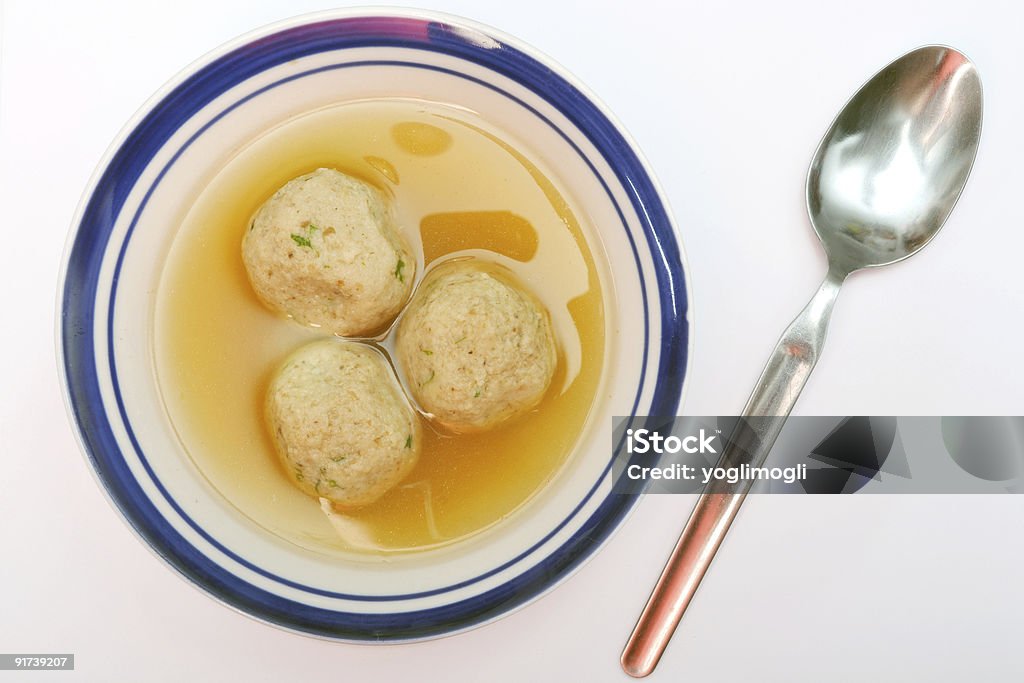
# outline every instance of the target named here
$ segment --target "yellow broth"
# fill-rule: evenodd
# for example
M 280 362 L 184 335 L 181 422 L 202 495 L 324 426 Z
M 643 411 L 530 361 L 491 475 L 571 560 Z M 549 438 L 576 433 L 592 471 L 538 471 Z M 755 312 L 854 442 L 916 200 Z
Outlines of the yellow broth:
M 426 548 L 456 541 L 505 519 L 554 477 L 573 451 L 597 395 L 605 357 L 605 324 L 601 285 L 591 249 L 568 199 L 525 153 L 470 112 L 423 101 L 381 100 L 338 105 L 290 120 L 251 143 L 234 156 L 199 195 L 175 238 L 158 290 L 154 350 L 165 406 L 184 448 L 210 483 L 245 516 L 264 528 L 303 547 L 321 552 L 377 554 Z M 560 350 L 554 382 L 542 402 L 530 413 L 491 431 L 465 435 L 441 434 L 424 421 L 420 463 L 405 480 L 376 503 L 357 510 L 331 511 L 295 488 L 284 473 L 264 424 L 264 393 L 274 369 L 294 349 L 325 334 L 276 315 L 260 303 L 249 284 L 239 250 L 242 236 L 257 208 L 286 181 L 320 167 L 335 168 L 372 183 L 393 198 L 399 223 L 417 257 L 416 282 L 433 260 L 468 253 L 504 264 L 532 289 L 550 311 Z M 375 341 L 387 350 L 392 340 L 388 335 Z

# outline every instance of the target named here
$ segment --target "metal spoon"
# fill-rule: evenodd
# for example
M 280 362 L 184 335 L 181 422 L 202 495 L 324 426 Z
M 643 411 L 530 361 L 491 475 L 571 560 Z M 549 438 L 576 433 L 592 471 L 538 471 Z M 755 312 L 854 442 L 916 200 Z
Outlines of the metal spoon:
M 833 305 L 848 274 L 859 269 L 885 265 L 907 258 L 922 248 L 942 227 L 967 181 L 978 147 L 982 117 L 982 88 L 975 65 L 959 51 L 945 46 L 926 46 L 912 51 L 883 68 L 858 91 L 839 114 L 817 148 L 808 173 L 806 188 L 808 215 L 829 259 L 829 271 L 816 294 L 783 334 L 744 408 L 744 416 L 770 416 L 749 421 L 738 445 L 725 448 L 721 466 L 760 465 L 767 456 L 821 353 Z M 701 496 L 621 656 L 624 672 L 639 678 L 652 673 L 752 484 L 748 482 L 710 484 Z

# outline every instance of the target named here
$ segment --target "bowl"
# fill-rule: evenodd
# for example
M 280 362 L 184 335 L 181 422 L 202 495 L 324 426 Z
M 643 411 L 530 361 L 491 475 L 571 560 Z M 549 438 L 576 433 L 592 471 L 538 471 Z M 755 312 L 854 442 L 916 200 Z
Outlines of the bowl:
M 304 16 L 263 28 L 229 43 L 185 69 L 146 104 L 112 144 L 84 194 L 66 247 L 58 307 L 58 346 L 68 409 L 97 480 L 131 528 L 172 568 L 213 597 L 258 619 L 297 632 L 355 642 L 399 642 L 438 637 L 483 624 L 521 607 L 555 587 L 597 551 L 623 521 L 638 498 L 612 493 L 612 416 L 676 413 L 689 358 L 688 295 L 681 249 L 664 200 L 634 144 L 606 110 L 580 83 L 549 59 L 498 31 L 455 17 L 410 10 L 342 10 Z M 266 131 L 298 115 L 343 101 L 395 97 L 431 100 L 469 109 L 524 142 L 556 175 L 587 216 L 591 240 L 605 256 L 602 275 L 608 323 L 604 383 L 574 454 L 554 479 L 519 510 L 487 532 L 440 549 L 413 553 L 385 562 L 343 561 L 288 544 L 251 522 L 217 492 L 183 451 L 163 404 L 154 366 L 153 329 L 155 298 L 164 261 L 190 202 L 233 153 Z

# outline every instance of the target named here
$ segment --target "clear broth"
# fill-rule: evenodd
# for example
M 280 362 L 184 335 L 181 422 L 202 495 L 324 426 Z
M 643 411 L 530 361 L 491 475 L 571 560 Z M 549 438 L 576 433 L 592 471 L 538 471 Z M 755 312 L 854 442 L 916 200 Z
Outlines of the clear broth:
M 166 407 L 183 446 L 205 477 L 242 513 L 266 529 L 305 548 L 325 552 L 376 554 L 436 547 L 469 536 L 509 516 L 554 477 L 574 449 L 598 393 L 605 357 L 605 323 L 602 289 L 592 253 L 572 207 L 547 174 L 471 112 L 422 101 L 384 100 L 341 104 L 288 121 L 239 151 L 205 188 L 186 217 L 167 260 L 157 298 L 155 356 Z M 394 198 L 399 222 L 418 257 L 416 282 L 431 263 L 446 256 L 472 254 L 503 263 L 531 288 L 550 310 L 561 351 L 552 387 L 536 410 L 508 424 L 481 434 L 449 436 L 424 425 L 421 458 L 413 473 L 378 502 L 355 511 L 334 512 L 296 489 L 287 478 L 274 451 L 263 418 L 264 393 L 271 374 L 289 352 L 324 334 L 279 317 L 261 305 L 249 284 L 240 255 L 241 238 L 257 208 L 286 181 L 320 167 L 332 167 L 368 181 Z M 376 341 L 388 350 L 390 335 Z

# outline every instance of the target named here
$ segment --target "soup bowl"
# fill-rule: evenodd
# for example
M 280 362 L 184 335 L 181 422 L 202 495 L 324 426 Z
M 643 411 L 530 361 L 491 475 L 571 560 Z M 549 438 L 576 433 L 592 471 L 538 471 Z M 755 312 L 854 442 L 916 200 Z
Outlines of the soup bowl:
M 266 622 L 297 632 L 356 642 L 400 642 L 441 636 L 486 623 L 526 604 L 559 584 L 601 547 L 634 506 L 637 497 L 612 494 L 612 416 L 676 413 L 689 358 L 688 295 L 681 248 L 664 200 L 634 144 L 606 110 L 579 82 L 550 60 L 509 36 L 462 19 L 420 11 L 346 10 L 304 16 L 263 28 L 225 45 L 184 70 L 145 105 L 112 144 L 84 194 L 66 248 L 58 308 L 58 347 L 68 410 L 98 482 L 129 525 L 170 567 L 218 600 Z M 607 338 L 601 389 L 575 450 L 558 474 L 524 506 L 489 530 L 449 546 L 378 561 L 344 560 L 290 544 L 251 521 L 213 488 L 182 447 L 163 403 L 154 360 L 154 315 L 163 264 L 192 201 L 233 154 L 266 131 L 304 113 L 349 101 L 398 97 L 441 102 L 471 110 L 524 143 L 559 181 L 581 210 L 589 243 L 600 256 Z

